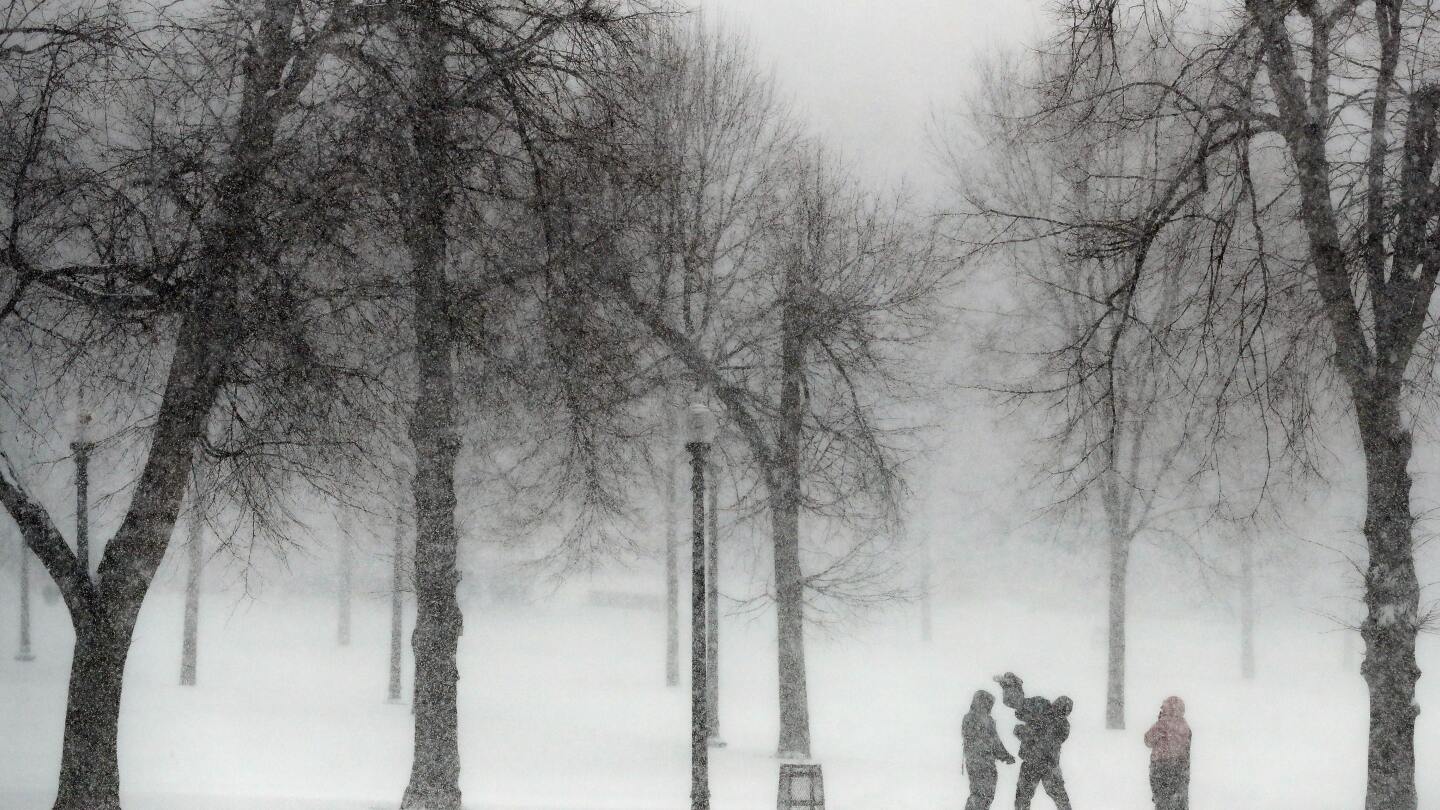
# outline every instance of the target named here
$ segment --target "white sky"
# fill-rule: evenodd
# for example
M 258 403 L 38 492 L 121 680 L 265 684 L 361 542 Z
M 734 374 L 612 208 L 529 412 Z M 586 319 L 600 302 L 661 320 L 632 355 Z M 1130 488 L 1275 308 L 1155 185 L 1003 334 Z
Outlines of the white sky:
M 902 174 L 921 188 L 929 185 L 927 177 L 933 170 L 928 153 L 927 132 L 933 113 L 954 109 L 966 92 L 969 71 L 977 57 L 996 50 L 1027 45 L 1042 28 L 1045 4 L 1039 0 L 705 0 L 700 4 L 714 20 L 749 37 L 763 68 L 774 68 L 782 95 L 791 99 L 798 113 L 826 142 L 842 150 L 846 157 L 874 179 L 897 180 Z

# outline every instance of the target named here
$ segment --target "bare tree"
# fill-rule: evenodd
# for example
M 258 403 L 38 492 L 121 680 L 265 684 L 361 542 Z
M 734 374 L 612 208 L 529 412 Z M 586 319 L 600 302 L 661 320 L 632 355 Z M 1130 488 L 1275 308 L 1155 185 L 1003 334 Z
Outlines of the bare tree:
M 1351 415 L 1366 470 L 1365 676 L 1370 698 L 1367 809 L 1408 810 L 1416 806 L 1414 760 L 1416 637 L 1422 620 L 1415 566 L 1411 491 L 1412 421 L 1426 404 L 1433 360 L 1427 326 L 1436 280 L 1436 142 L 1440 113 L 1440 77 L 1426 54 L 1435 51 L 1435 10 L 1427 3 L 1386 0 L 1374 3 L 1249 0 L 1227 14 L 1190 15 L 1168 3 L 1069 3 L 1044 106 L 1050 120 L 1070 120 L 1069 131 L 1115 142 L 1163 122 L 1167 133 L 1153 200 L 1120 222 L 1063 217 L 1052 228 L 1121 244 L 1131 257 L 1126 272 L 1101 290 L 1112 329 L 1161 345 L 1208 408 L 1207 439 L 1225 435 L 1227 421 L 1239 421 L 1241 406 L 1274 431 L 1275 447 L 1304 468 L 1305 445 L 1320 423 L 1313 403 L 1332 403 L 1335 412 Z M 1098 53 L 1125 60 L 1125 50 L 1107 47 L 1107 34 L 1132 30 L 1170 60 L 1128 61 L 1113 80 L 1081 82 Z M 1133 315 L 1136 298 L 1176 283 L 1199 291 L 1180 320 L 1163 328 Z M 1151 251 L 1158 239 L 1199 222 L 1205 223 L 1203 261 L 1172 264 Z M 1113 355 L 1116 343 L 1098 329 L 1091 343 L 1098 354 Z
M 277 283 L 297 240 L 260 213 L 286 209 L 300 231 L 317 222 L 270 187 L 297 102 L 316 72 L 322 50 L 368 12 L 351 7 L 307 9 L 304 31 L 296 26 L 299 0 L 273 0 L 248 17 L 237 12 L 187 18 L 125 13 L 120 5 L 101 11 L 39 2 L 25 12 L 30 26 L 0 30 L 0 69 L 6 72 L 5 188 L 3 261 L 10 279 L 0 317 L 7 344 L 26 346 L 31 359 L 27 368 L 7 367 L 5 405 L 21 425 L 69 373 L 89 374 L 142 416 L 133 422 L 144 449 L 127 511 L 92 577 L 57 529 L 50 511 L 26 484 L 27 465 L 12 460 L 17 435 L 0 448 L 0 500 L 62 593 L 75 633 L 56 810 L 107 810 L 120 806 L 116 737 L 123 671 L 140 606 L 168 545 L 198 450 L 232 499 L 251 504 L 297 459 L 291 437 L 326 416 L 308 408 L 308 395 L 335 380 L 306 361 L 297 319 L 251 318 L 258 311 L 293 312 L 304 285 Z M 135 137 L 120 139 L 105 127 L 120 120 Z M 158 59 L 172 69 L 162 77 L 144 71 Z M 127 82 L 98 81 L 101 73 Z

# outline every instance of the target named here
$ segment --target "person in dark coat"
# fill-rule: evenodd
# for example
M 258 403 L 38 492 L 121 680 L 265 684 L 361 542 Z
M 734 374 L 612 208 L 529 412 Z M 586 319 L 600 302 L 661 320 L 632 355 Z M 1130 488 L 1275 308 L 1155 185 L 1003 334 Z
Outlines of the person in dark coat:
M 1163 701 L 1157 721 L 1144 735 L 1145 744 L 1151 749 L 1150 778 L 1155 810 L 1188 810 L 1188 795 L 1190 767 L 1191 730 L 1184 716 L 1184 703 L 1179 697 L 1171 696 Z
M 969 775 L 970 793 L 965 810 L 989 810 L 995 795 L 998 777 L 996 760 L 1012 765 L 1016 760 L 1007 750 L 998 735 L 991 713 L 995 699 L 988 691 L 980 690 L 973 695 L 971 706 L 962 723 L 962 733 L 965 768 Z
M 1073 707 L 1072 701 L 1066 696 L 1060 696 L 1053 702 L 1038 696 L 1025 697 L 1022 680 L 1012 672 L 995 678 L 1002 688 L 1002 702 L 1014 711 L 1020 723 L 1014 730 L 1021 743 L 1019 750 L 1021 765 L 1017 786 L 1015 810 L 1029 810 L 1036 788 L 1042 785 L 1058 810 L 1072 810 L 1059 762 L 1061 745 L 1068 739 L 1070 730 L 1068 717 Z

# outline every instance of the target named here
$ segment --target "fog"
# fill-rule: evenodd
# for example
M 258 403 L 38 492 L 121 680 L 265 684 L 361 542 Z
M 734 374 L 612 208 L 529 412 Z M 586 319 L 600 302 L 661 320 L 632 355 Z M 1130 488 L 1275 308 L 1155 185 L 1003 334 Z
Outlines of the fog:
M 1427 5 L 941 2 L 707 0 L 698 7 L 588 0 L 344 4 L 321 0 L 166 6 L 11 0 L 0 38 L 0 689 L 0 810 L 600 810 L 806 808 L 1050 807 L 1417 810 L 1440 796 L 1436 636 L 1435 274 L 1440 204 L 1434 13 Z M 824 802 L 802 805 L 798 784 L 819 774 Z

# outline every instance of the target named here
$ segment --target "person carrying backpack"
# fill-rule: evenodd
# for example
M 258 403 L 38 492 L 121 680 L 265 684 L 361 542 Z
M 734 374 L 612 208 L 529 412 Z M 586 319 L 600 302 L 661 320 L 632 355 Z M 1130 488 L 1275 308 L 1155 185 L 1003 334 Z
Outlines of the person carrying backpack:
M 1060 747 L 1068 738 L 1070 730 L 1068 717 L 1073 708 L 1073 702 L 1067 696 L 1060 696 L 1053 702 L 1038 696 L 1025 697 L 1022 680 L 1012 672 L 994 678 L 1002 687 L 1002 702 L 1013 710 L 1020 723 L 1014 731 L 1021 742 L 1019 750 L 1021 765 L 1017 786 L 1015 805 L 1016 810 L 1029 810 L 1036 788 L 1042 785 L 1058 810 L 1072 810 L 1059 762 Z

